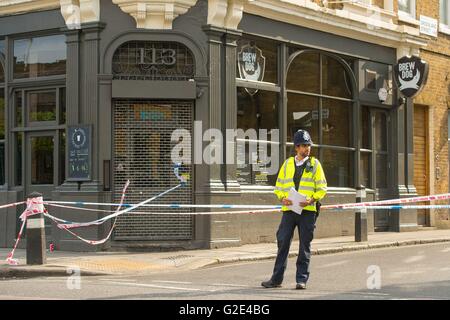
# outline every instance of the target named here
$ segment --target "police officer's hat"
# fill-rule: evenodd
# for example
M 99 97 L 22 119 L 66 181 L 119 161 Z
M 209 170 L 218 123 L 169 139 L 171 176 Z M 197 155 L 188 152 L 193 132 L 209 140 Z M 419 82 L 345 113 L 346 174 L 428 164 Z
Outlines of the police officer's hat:
M 313 142 L 312 141 L 310 134 L 305 130 L 299 129 L 294 135 L 294 146 L 303 145 L 312 145 Z

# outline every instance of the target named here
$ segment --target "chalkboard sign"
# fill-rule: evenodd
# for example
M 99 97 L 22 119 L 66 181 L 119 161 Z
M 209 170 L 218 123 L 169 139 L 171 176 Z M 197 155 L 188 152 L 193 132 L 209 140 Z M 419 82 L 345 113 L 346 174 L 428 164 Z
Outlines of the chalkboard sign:
M 69 126 L 68 131 L 68 138 L 67 136 L 68 144 L 68 181 L 91 181 L 91 125 L 80 125 L 78 126 Z

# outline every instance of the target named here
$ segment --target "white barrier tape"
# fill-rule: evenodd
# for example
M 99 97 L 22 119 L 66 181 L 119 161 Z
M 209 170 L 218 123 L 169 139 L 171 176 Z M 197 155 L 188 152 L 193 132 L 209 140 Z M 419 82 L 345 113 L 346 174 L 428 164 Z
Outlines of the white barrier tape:
M 54 217 L 48 214 L 48 211 L 43 214 L 48 217 L 54 221 L 56 223 L 58 227 L 65 230 L 82 241 L 92 245 L 99 245 L 105 243 L 111 236 L 114 229 L 116 225 L 116 220 L 118 219 L 115 219 L 113 224 L 108 235 L 104 239 L 98 240 L 90 240 L 83 238 L 77 234 L 73 232 L 67 227 L 60 227 L 64 225 L 62 225 L 57 223 L 56 220 L 61 220 Z M 122 191 L 121 199 L 118 207 L 116 211 L 117 212 L 119 211 L 124 200 L 125 199 L 126 191 L 130 183 L 129 179 L 125 185 Z
M 450 205 L 398 205 L 395 205 L 391 206 L 368 206 L 356 207 L 346 208 L 330 209 L 333 210 L 358 210 L 362 209 L 377 210 L 393 210 L 402 209 L 406 210 L 411 209 L 450 209 Z
M 2 209 L 6 208 L 20 205 L 25 203 L 25 201 L 21 201 L 23 202 L 10 203 L 10 204 L 1 205 L 0 208 L 1 209 Z
M 368 202 L 354 203 L 331 205 L 323 205 L 321 209 L 333 209 L 350 208 L 358 206 L 368 206 L 392 204 L 404 203 L 425 202 L 437 200 L 446 200 L 450 199 L 450 193 L 448 194 L 432 195 L 409 198 L 385 200 Z M 150 207 L 155 208 L 155 207 L 176 209 L 185 208 L 203 208 L 226 209 L 263 209 L 274 210 L 281 209 L 282 205 L 244 205 L 208 204 L 203 205 L 181 204 L 139 204 L 137 205 L 144 207 Z M 117 203 L 102 203 L 80 202 L 47 201 L 44 203 L 49 205 L 54 204 L 60 204 L 58 205 L 70 204 L 78 206 L 117 206 Z M 138 204 L 125 204 L 124 207 L 134 207 Z
M 11 252 L 7 256 L 6 260 L 9 265 L 19 265 L 19 260 L 13 258 L 14 254 L 19 242 L 20 242 L 27 219 L 30 216 L 36 215 L 44 212 L 45 210 L 43 204 L 43 200 L 41 196 L 36 198 L 31 198 L 26 201 L 27 206 L 24 212 L 20 216 L 22 223 L 19 233 L 14 246 Z M 40 212 L 38 211 L 43 210 Z
M 322 206 L 322 209 L 335 209 L 346 208 L 361 207 L 381 205 L 396 204 L 402 203 L 406 203 L 425 202 L 437 200 L 446 200 L 450 199 L 450 193 L 445 194 L 414 197 L 412 198 L 396 199 L 377 201 L 368 202 L 354 203 L 346 204 L 330 205 L 326 205 Z

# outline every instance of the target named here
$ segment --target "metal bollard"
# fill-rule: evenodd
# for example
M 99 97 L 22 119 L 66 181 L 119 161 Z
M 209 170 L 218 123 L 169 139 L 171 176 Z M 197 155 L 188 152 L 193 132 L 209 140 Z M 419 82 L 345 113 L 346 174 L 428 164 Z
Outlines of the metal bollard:
M 363 209 L 357 209 L 355 216 L 355 242 L 364 242 L 368 241 L 368 232 L 367 213 L 367 209 L 365 208 Z M 364 186 L 360 186 L 355 190 L 357 190 L 356 195 L 356 202 L 361 203 L 366 197 L 366 190 Z
M 33 205 L 29 206 L 33 209 L 38 210 L 39 214 L 31 216 L 27 218 L 26 231 L 26 265 L 41 265 L 46 263 L 46 250 L 45 227 L 44 219 L 41 213 L 43 212 L 43 204 Z M 32 192 L 28 197 L 27 204 L 32 200 L 30 199 L 36 198 L 41 203 L 43 202 L 42 194 L 36 192 Z

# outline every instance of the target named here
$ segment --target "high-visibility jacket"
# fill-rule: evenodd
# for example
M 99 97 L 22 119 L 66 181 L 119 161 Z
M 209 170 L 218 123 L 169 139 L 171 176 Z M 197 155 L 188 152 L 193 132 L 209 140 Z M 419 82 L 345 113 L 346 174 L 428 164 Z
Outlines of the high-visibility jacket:
M 307 160 L 305 169 L 300 180 L 298 192 L 309 199 L 314 198 L 317 202 L 324 198 L 327 192 L 327 181 L 322 167 L 319 161 L 316 158 L 312 157 Z M 295 187 L 294 179 L 295 169 L 296 166 L 294 157 L 289 157 L 283 164 L 279 172 L 274 193 L 275 193 L 280 201 L 284 198 L 287 198 L 290 189 Z M 316 205 L 314 204 L 302 208 L 305 210 L 316 212 Z M 282 211 L 287 211 L 289 210 L 286 206 L 282 206 Z

